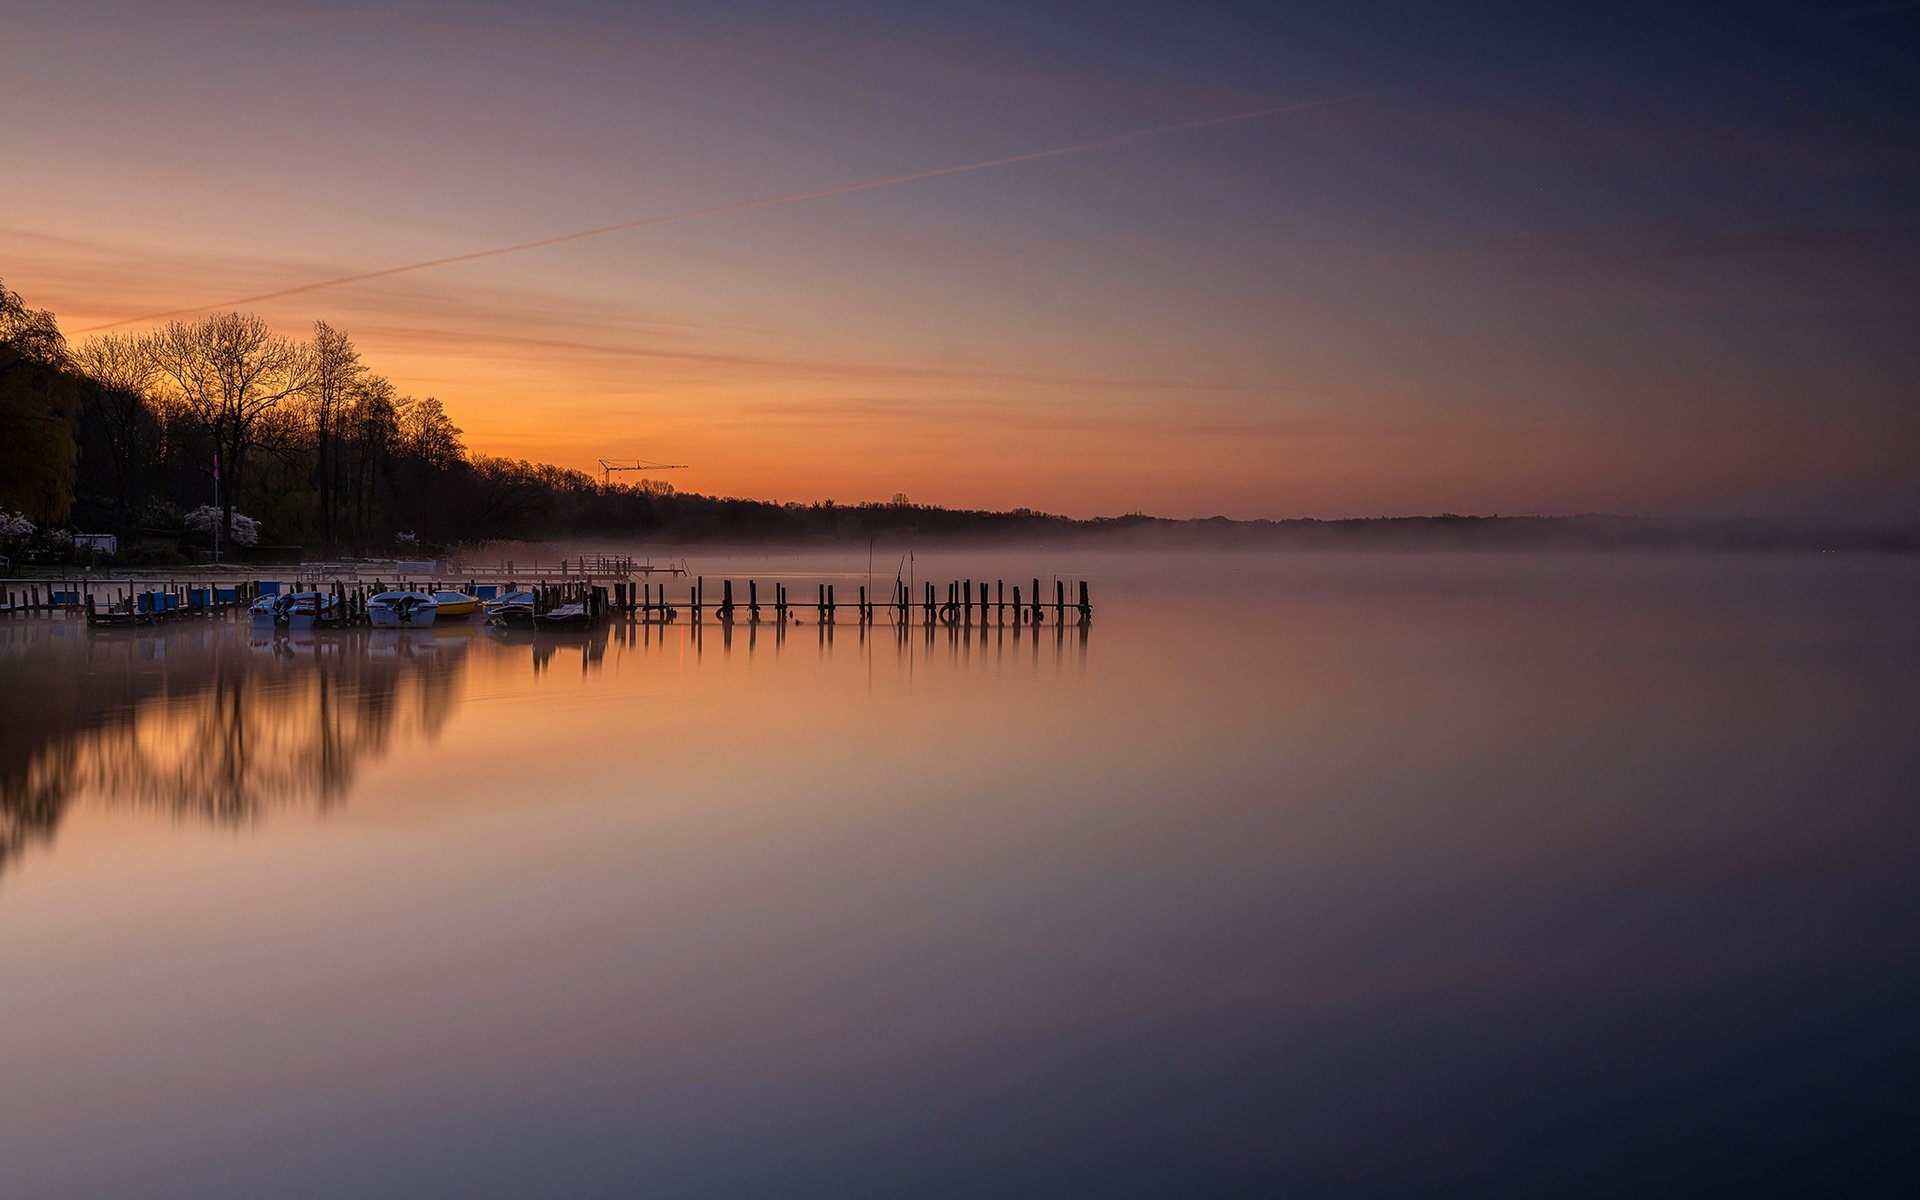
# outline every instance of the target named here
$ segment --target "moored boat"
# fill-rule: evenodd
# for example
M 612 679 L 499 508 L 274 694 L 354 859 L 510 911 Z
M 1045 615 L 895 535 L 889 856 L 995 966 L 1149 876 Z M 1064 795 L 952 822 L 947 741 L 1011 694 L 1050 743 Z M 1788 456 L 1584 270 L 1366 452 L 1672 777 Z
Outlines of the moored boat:
M 505 593 L 484 603 L 483 608 L 486 624 L 499 627 L 531 628 L 534 623 L 533 618 L 537 598 L 532 590 L 520 589 Z
M 372 626 L 380 628 L 411 627 L 426 627 L 434 624 L 440 608 L 436 596 L 416 591 L 389 591 L 376 594 L 368 599 L 366 609 L 368 620 Z
M 590 628 L 593 623 L 593 616 L 589 608 L 585 603 L 577 602 L 558 606 L 544 613 L 539 614 L 537 619 L 540 627 L 553 629 L 582 630 Z
M 527 589 L 520 589 L 505 593 L 485 602 L 483 606 L 485 611 L 490 613 L 499 608 L 508 605 L 523 605 L 532 606 L 536 599 L 535 593 Z
M 530 599 L 526 601 L 509 601 L 488 606 L 486 621 L 492 627 L 529 629 L 535 626 L 535 612 L 533 603 Z
M 276 618 L 291 629 L 302 629 L 338 623 L 344 609 L 337 597 L 330 593 L 314 591 L 293 593 L 282 598 L 284 609 L 276 608 Z
M 453 590 L 438 590 L 431 594 L 437 606 L 435 615 L 437 620 L 462 619 L 469 617 L 480 609 L 481 603 L 479 599 L 466 593 Z

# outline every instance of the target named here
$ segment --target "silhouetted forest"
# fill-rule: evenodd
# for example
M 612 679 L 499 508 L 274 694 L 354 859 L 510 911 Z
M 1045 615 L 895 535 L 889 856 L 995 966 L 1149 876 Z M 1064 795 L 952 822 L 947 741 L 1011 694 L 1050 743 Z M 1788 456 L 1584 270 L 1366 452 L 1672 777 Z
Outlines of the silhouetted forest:
M 258 559 L 341 553 L 379 555 L 489 540 L 584 536 L 675 542 L 817 542 L 993 539 L 1221 546 L 1648 549 L 1658 548 L 1920 550 L 1920 530 L 1848 528 L 1764 521 L 1685 522 L 1617 516 L 1543 517 L 1440 516 L 1324 521 L 1171 520 L 1140 515 L 1079 520 L 1022 509 L 996 513 L 891 502 L 795 504 L 684 494 L 661 482 L 605 483 L 582 471 L 472 453 L 438 398 L 406 395 L 365 364 L 347 334 L 317 320 L 308 339 L 285 338 L 252 314 L 221 313 L 139 334 L 104 334 L 70 345 L 52 315 L 0 286 L 0 518 L 13 509 L 40 526 L 119 535 L 123 561 L 160 561 L 206 553 L 217 521 L 229 547 Z M 222 510 L 207 510 L 218 470 Z M 43 552 L 60 553 L 67 540 L 43 538 Z

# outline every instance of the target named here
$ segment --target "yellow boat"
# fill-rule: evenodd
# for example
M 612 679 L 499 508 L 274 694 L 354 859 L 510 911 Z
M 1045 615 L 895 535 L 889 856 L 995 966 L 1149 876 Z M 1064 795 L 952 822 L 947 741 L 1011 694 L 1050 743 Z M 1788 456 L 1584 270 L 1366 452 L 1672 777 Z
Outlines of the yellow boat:
M 468 617 L 479 610 L 481 602 L 476 598 L 465 593 L 450 590 L 434 591 L 433 596 L 437 604 L 436 620 L 460 619 Z

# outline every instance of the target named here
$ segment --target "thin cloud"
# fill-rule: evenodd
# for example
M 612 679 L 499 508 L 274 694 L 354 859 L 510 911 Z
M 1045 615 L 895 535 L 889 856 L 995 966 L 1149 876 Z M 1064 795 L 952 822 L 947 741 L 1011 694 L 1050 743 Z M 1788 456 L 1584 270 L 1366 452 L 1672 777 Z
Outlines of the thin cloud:
M 390 342 L 410 342 L 423 347 L 457 347 L 466 353 L 500 353 L 507 350 L 556 351 L 592 357 L 667 362 L 806 378 L 854 378 L 878 381 L 948 380 L 1123 389 L 1216 392 L 1262 390 L 1245 384 L 1139 377 L 1082 376 L 970 366 L 891 364 L 663 347 L 603 344 L 575 339 L 508 333 L 491 333 L 481 340 L 428 328 L 362 323 L 355 326 L 357 334 Z
M 1166 124 L 1058 147 L 837 185 L 830 187 L 644 217 L 604 226 L 331 278 L 212 303 L 139 315 L 91 326 L 77 332 L 86 333 L 211 310 L 261 302 L 465 262 L 491 258 L 636 229 L 798 203 L 939 178 L 1100 151 L 1139 141 L 1205 128 L 1247 122 L 1290 113 L 1362 100 L 1383 94 L 1375 91 L 1256 109 L 1226 115 Z

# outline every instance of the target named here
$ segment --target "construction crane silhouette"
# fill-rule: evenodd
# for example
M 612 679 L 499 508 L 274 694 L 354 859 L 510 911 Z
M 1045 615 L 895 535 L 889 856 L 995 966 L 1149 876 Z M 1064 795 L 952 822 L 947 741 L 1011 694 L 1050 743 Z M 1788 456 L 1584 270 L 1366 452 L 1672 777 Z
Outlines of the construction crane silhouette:
M 602 458 L 598 460 L 601 471 L 603 484 L 610 484 L 612 472 L 631 471 L 647 472 L 680 469 L 687 469 L 688 464 L 672 464 L 658 463 L 642 460 L 610 460 Z

